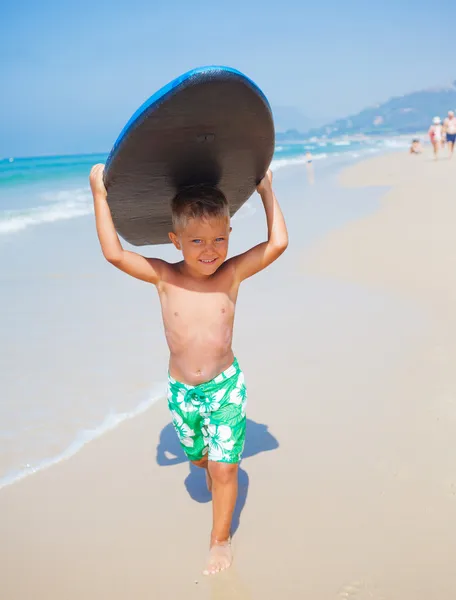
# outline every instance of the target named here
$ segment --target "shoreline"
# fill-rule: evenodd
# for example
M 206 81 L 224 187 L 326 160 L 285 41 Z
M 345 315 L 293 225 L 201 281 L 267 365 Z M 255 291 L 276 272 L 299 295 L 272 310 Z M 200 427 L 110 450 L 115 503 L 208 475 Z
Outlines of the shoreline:
M 69 394 L 58 371 L 67 372 L 67 361 L 75 362 L 83 378 L 80 383 L 71 371 L 66 374 L 68 382 L 73 382 L 71 394 L 65 402 L 77 402 L 78 394 L 91 394 L 97 404 L 99 396 L 116 395 L 110 407 L 87 416 L 71 436 L 71 423 L 68 419 L 61 423 L 62 431 L 51 433 L 59 421 L 52 420 L 49 431 L 50 441 L 40 454 L 33 446 L 15 451 L 14 438 L 7 442 L 1 465 L 0 489 L 67 459 L 116 423 L 120 425 L 123 419 L 160 399 L 157 387 L 165 389 L 164 368 L 167 360 L 165 344 L 161 337 L 158 302 L 154 291 L 140 282 L 132 281 L 105 264 L 100 255 L 93 229 L 92 217 L 85 217 L 79 220 L 62 223 L 56 228 L 51 224 L 27 232 L 9 243 L 9 248 L 15 258 L 1 278 L 8 287 L 3 303 L 12 325 L 25 318 L 22 328 L 6 328 L 5 346 L 21 348 L 21 360 L 11 358 L 11 365 L 5 384 L 12 398 L 19 392 L 20 372 L 18 364 L 27 365 L 31 382 L 35 373 L 40 380 L 47 379 L 50 383 L 46 388 L 38 387 L 31 393 L 64 398 Z M 275 177 L 280 197 L 292 217 L 290 227 L 294 241 L 275 273 L 279 276 L 293 261 L 286 257 L 299 251 L 303 244 L 308 245 L 334 227 L 372 210 L 377 204 L 376 193 L 368 201 L 333 192 L 334 175 L 352 158 L 341 156 L 337 167 L 318 170 L 317 186 L 308 187 L 305 170 L 298 166 L 279 171 Z M 244 250 L 245 240 L 261 241 L 264 231 L 264 221 L 259 200 L 254 196 L 247 202 L 245 214 L 238 213 L 233 220 L 232 253 Z M 135 321 L 129 318 L 117 333 L 124 340 L 122 347 L 145 347 L 149 339 L 157 348 L 155 353 L 134 351 L 136 367 L 128 370 L 125 377 L 118 376 L 123 366 L 115 350 L 118 345 L 116 338 L 108 331 L 121 314 L 127 314 L 133 297 L 138 305 Z M 27 334 L 31 327 L 39 334 L 39 352 L 45 356 L 57 346 L 62 351 L 52 360 L 36 361 L 34 347 Z M 25 300 L 15 301 L 16 287 L 19 294 L 25 279 L 32 283 L 38 294 L 32 308 Z M 248 293 L 241 292 L 240 304 L 258 296 L 263 281 L 269 280 L 262 275 L 252 283 L 248 282 Z M 26 246 L 33 246 L 36 259 L 43 267 L 31 272 L 27 255 L 22 256 L 25 236 Z M 109 336 L 112 348 L 104 349 L 102 339 L 95 341 L 95 350 L 82 350 L 86 344 L 94 345 L 93 330 Z M 172 248 L 159 247 L 159 255 L 168 260 L 175 258 Z M 147 318 L 146 333 L 135 334 L 136 324 Z M 69 286 L 70 278 L 78 286 L 77 302 Z M 109 372 L 116 371 L 116 386 L 109 383 Z M 89 379 L 85 373 L 96 365 L 97 373 Z M 68 322 L 68 313 L 72 315 L 81 332 Z M 117 385 L 121 391 L 127 401 L 117 401 Z M 313 223 L 308 216 L 317 210 L 319 214 Z M 317 209 L 323 198 L 328 206 Z M 60 256 L 55 256 L 55 247 L 60 247 Z M 155 366 L 150 370 L 150 358 Z M 5 431 L 9 420 L 4 419 Z
M 442 311 L 441 290 L 453 290 L 444 269 L 430 275 L 441 284 L 430 292 L 425 285 L 435 262 L 426 262 L 426 249 L 441 232 L 433 253 L 449 267 L 441 248 L 454 249 L 455 240 L 447 236 L 456 208 L 444 199 L 433 205 L 433 228 L 417 228 L 429 206 L 426 190 L 434 185 L 434 172 L 411 158 L 392 154 L 357 164 L 342 174 L 342 185 L 374 183 L 376 190 L 346 188 L 333 198 L 321 197 L 319 186 L 304 192 L 291 183 L 284 202 L 296 243 L 278 264 L 247 283 L 236 313 L 235 348 L 246 375 L 249 394 L 247 446 L 240 470 L 240 496 L 236 511 L 234 540 L 235 562 L 230 571 L 209 579 L 199 576 L 207 550 L 211 508 L 202 473 L 186 464 L 171 429 L 165 402 L 156 402 L 148 410 L 88 444 L 72 458 L 0 491 L 0 558 L 9 568 L 0 582 L 0 595 L 9 600 L 44 596 L 49 600 L 109 597 L 114 600 L 127 597 L 169 599 L 252 600 L 277 597 L 327 599 L 426 600 L 430 597 L 451 598 L 456 588 L 452 557 L 456 551 L 456 533 L 450 525 L 456 496 L 454 472 L 453 428 L 456 421 L 456 377 L 452 374 L 453 320 L 446 321 L 453 295 L 448 296 Z M 331 216 L 332 227 L 317 238 L 301 234 L 306 218 L 335 209 L 340 201 L 341 216 Z M 341 217 L 365 200 L 371 209 L 353 219 Z M 412 184 L 414 202 L 411 206 L 408 190 Z M 415 239 L 417 230 L 429 237 Z

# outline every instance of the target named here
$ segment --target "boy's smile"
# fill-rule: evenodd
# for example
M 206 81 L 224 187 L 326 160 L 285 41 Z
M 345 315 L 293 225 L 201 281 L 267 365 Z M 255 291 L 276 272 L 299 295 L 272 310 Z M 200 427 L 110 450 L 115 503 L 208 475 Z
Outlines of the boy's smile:
M 228 252 L 228 241 L 231 230 L 227 218 L 208 218 L 206 219 L 190 219 L 184 229 L 181 230 L 176 233 L 170 233 L 170 238 L 176 248 L 182 251 L 185 263 L 190 270 L 196 275 L 210 276 L 218 269 L 225 260 Z

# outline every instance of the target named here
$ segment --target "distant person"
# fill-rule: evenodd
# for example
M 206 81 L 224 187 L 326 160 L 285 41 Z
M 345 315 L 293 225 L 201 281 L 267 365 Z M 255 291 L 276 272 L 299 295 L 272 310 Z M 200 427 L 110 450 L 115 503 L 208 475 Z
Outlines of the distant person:
M 443 126 L 444 131 L 446 135 L 446 141 L 448 145 L 450 159 L 453 155 L 456 138 L 456 118 L 454 112 L 450 110 L 447 117 L 444 121 Z
M 305 157 L 305 161 L 308 179 L 310 184 L 313 184 L 315 181 L 314 169 L 312 155 L 309 150 L 308 152 L 307 150 Z
M 434 151 L 434 158 L 438 160 L 438 153 L 442 143 L 443 137 L 443 128 L 440 117 L 434 117 L 433 123 L 430 127 L 428 132 Z
M 410 154 L 421 154 L 423 150 L 421 142 L 419 139 L 415 138 L 416 139 L 413 139 L 409 150 Z

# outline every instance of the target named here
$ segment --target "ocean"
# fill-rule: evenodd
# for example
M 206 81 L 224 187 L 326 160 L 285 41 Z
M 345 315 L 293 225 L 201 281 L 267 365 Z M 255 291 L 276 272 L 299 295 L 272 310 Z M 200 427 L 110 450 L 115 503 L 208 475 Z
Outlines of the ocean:
M 29 227 L 35 227 L 41 224 L 76 218 L 92 213 L 92 202 L 87 180 L 90 167 L 97 162 L 105 162 L 108 153 L 67 156 L 50 156 L 26 158 L 6 157 L 0 160 L 0 235 L 6 235 L 18 232 Z M 391 148 L 408 146 L 408 140 L 391 138 L 365 141 L 302 142 L 284 143 L 276 146 L 272 167 L 274 172 L 288 166 L 306 163 L 306 152 L 311 152 L 314 161 L 330 161 L 344 153 L 356 158 Z
M 52 156 L 29 158 L 6 157 L 0 160 L 0 277 L 2 294 L 0 302 L 0 488 L 67 458 L 91 441 L 124 421 L 144 411 L 164 394 L 167 354 L 159 316 L 158 299 L 145 284 L 126 278 L 103 261 L 94 230 L 92 199 L 88 184 L 88 174 L 92 165 L 106 160 L 108 154 L 87 154 L 75 156 Z M 274 181 L 287 197 L 296 197 L 289 190 L 288 173 L 292 173 L 306 194 L 309 218 L 301 229 L 293 222 L 289 229 L 304 244 L 373 206 L 367 202 L 362 210 L 362 199 L 355 205 L 331 202 L 334 176 L 340 168 L 372 154 L 408 146 L 408 139 L 391 138 L 361 141 L 297 142 L 277 145 L 273 161 Z M 255 200 L 249 200 L 234 219 L 233 247 L 235 251 L 253 236 L 264 236 L 264 221 Z M 310 189 L 305 172 L 306 152 L 311 152 L 317 182 Z M 177 253 L 169 246 L 162 246 L 156 251 L 165 259 L 178 260 Z

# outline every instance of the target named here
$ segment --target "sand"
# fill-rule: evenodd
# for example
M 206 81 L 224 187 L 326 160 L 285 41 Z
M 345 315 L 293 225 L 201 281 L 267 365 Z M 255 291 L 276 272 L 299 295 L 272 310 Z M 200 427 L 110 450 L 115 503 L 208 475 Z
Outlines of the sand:
M 454 186 L 456 162 L 395 154 L 373 159 L 346 170 L 341 177 L 341 202 L 355 185 L 369 198 L 373 186 L 385 188 L 378 210 L 333 231 L 308 247 L 292 242 L 289 252 L 271 270 L 248 283 L 246 296 L 241 296 L 234 345 L 246 375 L 249 392 L 248 439 L 240 474 L 240 500 L 236 511 L 234 543 L 235 561 L 229 572 L 208 579 L 200 575 L 207 549 L 211 510 L 202 472 L 189 468 L 177 446 L 164 401 L 88 445 L 74 457 L 0 491 L 0 598 L 5 600 L 142 599 L 299 599 L 410 600 L 453 599 L 456 592 L 456 491 L 454 429 L 456 423 L 455 322 L 452 306 L 456 292 L 455 268 L 456 238 L 451 230 L 456 218 Z M 286 217 L 295 217 L 291 231 L 298 236 L 296 212 L 287 204 Z

